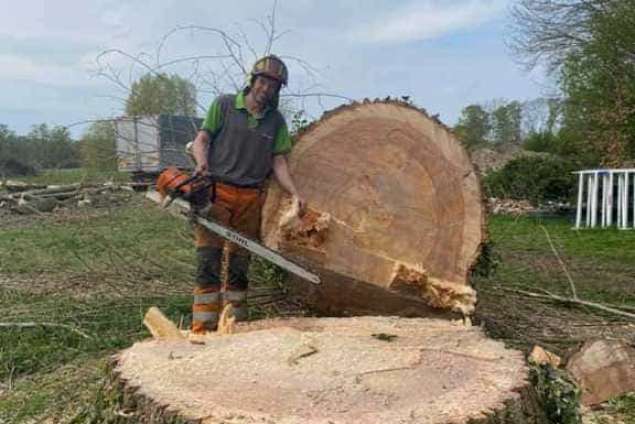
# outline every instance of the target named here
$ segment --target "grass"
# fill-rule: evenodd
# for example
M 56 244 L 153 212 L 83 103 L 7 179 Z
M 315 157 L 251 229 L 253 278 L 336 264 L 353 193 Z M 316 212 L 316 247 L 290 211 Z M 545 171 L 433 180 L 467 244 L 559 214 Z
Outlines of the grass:
M 124 183 L 130 181 L 130 174 L 125 172 L 113 171 L 105 171 L 93 170 L 81 168 L 75 169 L 51 170 L 45 170 L 37 175 L 13 178 L 10 179 L 36 184 L 43 184 L 52 185 L 50 184 L 63 185 L 80 182 L 87 183 L 100 183 L 112 181 L 113 182 Z
M 194 253 L 187 225 L 152 206 L 145 207 L 139 194 L 120 207 L 93 209 L 84 212 L 31 217 L 20 225 L 0 226 L 0 308 L 3 322 L 46 322 L 63 324 L 69 327 L 0 328 L 0 423 L 39 422 L 49 416 L 58 422 L 126 422 L 113 414 L 117 402 L 104 388 L 107 384 L 106 362 L 111 354 L 149 335 L 142 325 L 142 316 L 150 305 L 158 305 L 173 321 L 187 320 L 190 307 L 190 280 L 194 267 Z M 546 290 L 565 296 L 571 295 L 569 283 L 548 242 L 545 229 L 575 282 L 580 297 L 587 300 L 635 307 L 635 287 L 632 283 L 635 272 L 635 232 L 603 230 L 573 231 L 567 219 L 542 219 L 495 216 L 489 222 L 492 257 L 498 265 L 496 272 L 488 276 L 476 277 L 474 282 L 479 293 L 478 318 L 492 335 L 526 351 L 536 342 L 562 355 L 579 346 L 580 340 L 601 334 L 617 334 L 624 328 L 633 336 L 631 327 L 621 327 L 624 320 L 592 310 L 527 298 L 502 289 Z M 635 402 L 632 396 L 625 396 L 610 402 L 607 411 L 627 422 L 635 422 Z M 280 284 L 282 275 L 259 261 L 252 270 L 263 281 Z M 73 170 L 55 181 L 70 182 Z M 266 316 L 271 312 L 252 311 L 252 317 Z M 73 328 L 90 336 L 85 338 Z
M 571 223 L 566 219 L 517 218 L 498 216 L 490 220 L 489 228 L 491 241 L 502 260 L 495 276 L 485 281 L 484 284 L 497 284 L 530 287 L 547 290 L 555 294 L 571 296 L 570 285 L 565 271 L 550 247 L 549 237 L 575 283 L 579 296 L 585 300 L 635 306 L 635 288 L 632 284 L 632 279 L 635 274 L 635 231 L 601 230 L 588 230 L 576 231 L 571 229 Z
M 162 274 L 169 269 L 168 264 L 176 267 L 175 271 L 182 271 L 180 264 L 191 259 L 193 248 L 186 238 L 187 227 L 180 221 L 153 207 L 143 207 L 143 201 L 137 198 L 130 207 L 103 211 L 97 214 L 78 215 L 59 221 L 52 219 L 39 221 L 37 225 L 5 229 L 0 232 L 0 270 L 4 273 L 32 273 L 55 272 L 104 271 L 111 270 L 113 265 L 126 266 L 124 257 L 137 258 L 135 262 L 127 265 L 138 269 L 141 261 L 150 264 L 159 263 Z M 143 269 L 151 268 L 142 263 Z
M 187 328 L 191 306 L 191 284 L 195 256 L 189 225 L 146 203 L 140 194 L 131 197 L 122 207 L 98 208 L 28 217 L 0 225 L 0 309 L 3 323 L 52 323 L 64 326 L 0 327 L 0 422 L 39 422 L 46 416 L 62 422 L 95 422 L 119 422 L 123 419 L 107 409 L 117 408 L 116 399 L 105 399 L 103 387 L 108 378 L 103 367 L 110 355 L 150 335 L 142 325 L 143 316 L 150 306 L 157 305 L 171 319 Z M 260 280 L 279 284 L 280 273 L 259 262 L 255 268 Z M 252 317 L 268 316 L 272 311 L 252 310 Z M 65 177 L 55 181 L 66 183 Z
M 612 230 L 572 230 L 571 222 L 565 218 L 546 219 L 525 217 L 493 216 L 489 222 L 491 259 L 497 264 L 496 271 L 488 276 L 476 277 L 474 283 L 478 292 L 477 320 L 484 324 L 490 336 L 500 339 L 510 346 L 527 352 L 536 344 L 566 358 L 578 349 L 585 340 L 614 336 L 635 342 L 631 321 L 613 314 L 604 313 L 595 309 L 552 301 L 529 298 L 513 290 L 524 290 L 542 294 L 546 291 L 565 297 L 572 297 L 571 285 L 564 269 L 569 273 L 580 299 L 588 301 L 617 305 L 624 308 L 635 308 L 635 287 L 632 280 L 635 275 L 635 232 Z M 612 400 L 593 422 L 598 424 L 635 423 L 635 403 L 632 394 Z M 553 249 L 561 259 L 561 264 Z
M 180 317 L 189 313 L 191 298 L 185 294 L 178 296 L 139 296 L 124 300 L 115 298 L 105 300 L 100 296 L 82 300 L 75 299 L 69 295 L 45 296 L 34 296 L 24 292 L 19 293 L 3 291 L 0 295 L 0 308 L 10 311 L 13 305 L 18 304 L 26 311 L 19 314 L 20 322 L 44 322 L 64 324 L 69 327 L 57 327 L 37 326 L 33 328 L 7 328 L 0 332 L 0 381 L 5 381 L 41 372 L 47 372 L 61 365 L 80 358 L 94 357 L 129 345 L 131 341 L 149 336 L 141 324 L 144 314 L 151 305 L 159 305 L 166 314 L 178 322 Z

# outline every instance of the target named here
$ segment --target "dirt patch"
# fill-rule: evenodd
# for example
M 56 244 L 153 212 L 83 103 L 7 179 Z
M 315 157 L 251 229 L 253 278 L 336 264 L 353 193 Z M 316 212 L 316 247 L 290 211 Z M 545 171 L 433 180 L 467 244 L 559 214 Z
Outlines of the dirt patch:
M 635 286 L 633 286 L 633 273 L 632 268 L 629 264 L 601 261 L 586 258 L 563 256 L 562 259 L 576 286 L 578 292 L 588 291 L 596 297 L 599 293 L 604 297 L 611 297 L 611 303 L 620 304 L 629 300 L 635 300 Z M 502 255 L 502 259 L 512 267 L 516 266 L 525 267 L 537 272 L 544 280 L 550 280 L 553 285 L 559 285 L 562 289 L 558 294 L 569 295 L 569 284 L 561 264 L 555 256 L 545 256 L 541 253 L 510 251 Z
M 490 336 L 504 340 L 511 345 L 522 349 L 527 353 L 535 343 L 565 358 L 578 349 L 584 341 L 596 338 L 621 338 L 635 342 L 635 324 L 616 316 L 606 315 L 598 315 L 597 311 L 590 311 L 580 307 L 573 308 L 553 302 L 542 301 L 504 290 L 505 287 L 487 287 L 477 286 L 479 301 L 475 315 L 477 322 L 483 323 Z

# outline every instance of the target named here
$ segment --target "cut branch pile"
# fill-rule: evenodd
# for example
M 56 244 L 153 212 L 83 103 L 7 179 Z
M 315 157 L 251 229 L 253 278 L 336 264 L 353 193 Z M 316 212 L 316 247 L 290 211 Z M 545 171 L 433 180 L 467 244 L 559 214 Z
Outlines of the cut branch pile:
M 65 185 L 53 185 L 45 186 L 11 182 L 6 182 L 1 186 L 9 192 L 4 194 L 0 193 L 0 208 L 18 214 L 41 214 L 51 212 L 58 208 L 67 208 L 118 204 L 120 199 L 116 196 L 110 196 L 115 193 L 130 192 L 134 189 L 127 185 L 119 185 L 111 183 L 97 184 L 82 184 L 78 183 Z
M 561 213 L 570 209 L 571 205 L 567 203 L 551 201 L 548 201 L 537 206 L 532 205 L 529 201 L 525 200 L 507 199 L 491 197 L 492 198 L 488 198 L 488 209 L 492 214 L 515 215 L 524 215 L 537 213 L 554 214 Z

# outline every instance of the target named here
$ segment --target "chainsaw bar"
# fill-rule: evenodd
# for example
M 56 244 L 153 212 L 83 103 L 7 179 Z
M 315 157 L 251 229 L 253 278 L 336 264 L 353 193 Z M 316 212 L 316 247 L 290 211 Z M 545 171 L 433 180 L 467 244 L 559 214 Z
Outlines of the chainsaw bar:
M 246 237 L 235 231 L 213 221 L 199 216 L 195 216 L 196 222 L 211 231 L 225 239 L 238 245 L 294 274 L 312 283 L 317 284 L 321 283 L 319 276 L 305 269 L 299 265 L 289 260 L 273 250 L 257 242 Z M 173 198 L 170 203 L 175 205 L 182 211 L 190 211 L 191 207 L 188 202 L 178 198 Z M 159 193 L 154 191 L 149 191 L 146 195 L 147 198 L 160 205 L 164 202 Z

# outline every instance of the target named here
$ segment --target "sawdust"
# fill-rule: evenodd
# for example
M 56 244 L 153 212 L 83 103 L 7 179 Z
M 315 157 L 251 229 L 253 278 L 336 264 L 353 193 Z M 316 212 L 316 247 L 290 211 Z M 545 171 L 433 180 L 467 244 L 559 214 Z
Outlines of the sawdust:
M 229 304 L 225 305 L 220 315 L 217 330 L 217 335 L 233 334 L 234 330 L 236 319 L 234 315 L 234 310 L 233 306 L 230 302 Z
M 403 263 L 397 262 L 395 266 L 389 287 L 392 290 L 398 291 L 404 294 L 417 296 L 426 300 L 429 305 L 436 308 L 447 309 L 461 313 L 466 316 L 471 314 L 475 311 L 476 297 L 476 292 L 471 287 L 464 285 L 429 277 L 421 265 L 407 265 Z
M 308 248 L 314 250 L 320 250 L 327 239 L 331 220 L 331 215 L 308 207 L 305 211 L 301 212 L 297 199 L 291 199 L 286 201 L 283 207 L 284 212 L 281 214 L 277 228 L 274 234 L 268 236 L 266 244 L 275 249 L 279 248 L 281 244 L 292 244 L 298 247 Z
M 327 238 L 329 225 L 331 219 L 329 214 L 318 212 L 314 210 L 308 210 L 301 218 L 296 215 L 295 219 L 289 221 L 286 226 L 281 226 L 282 239 L 286 242 L 293 243 L 298 246 L 307 247 L 318 249 L 323 245 Z

